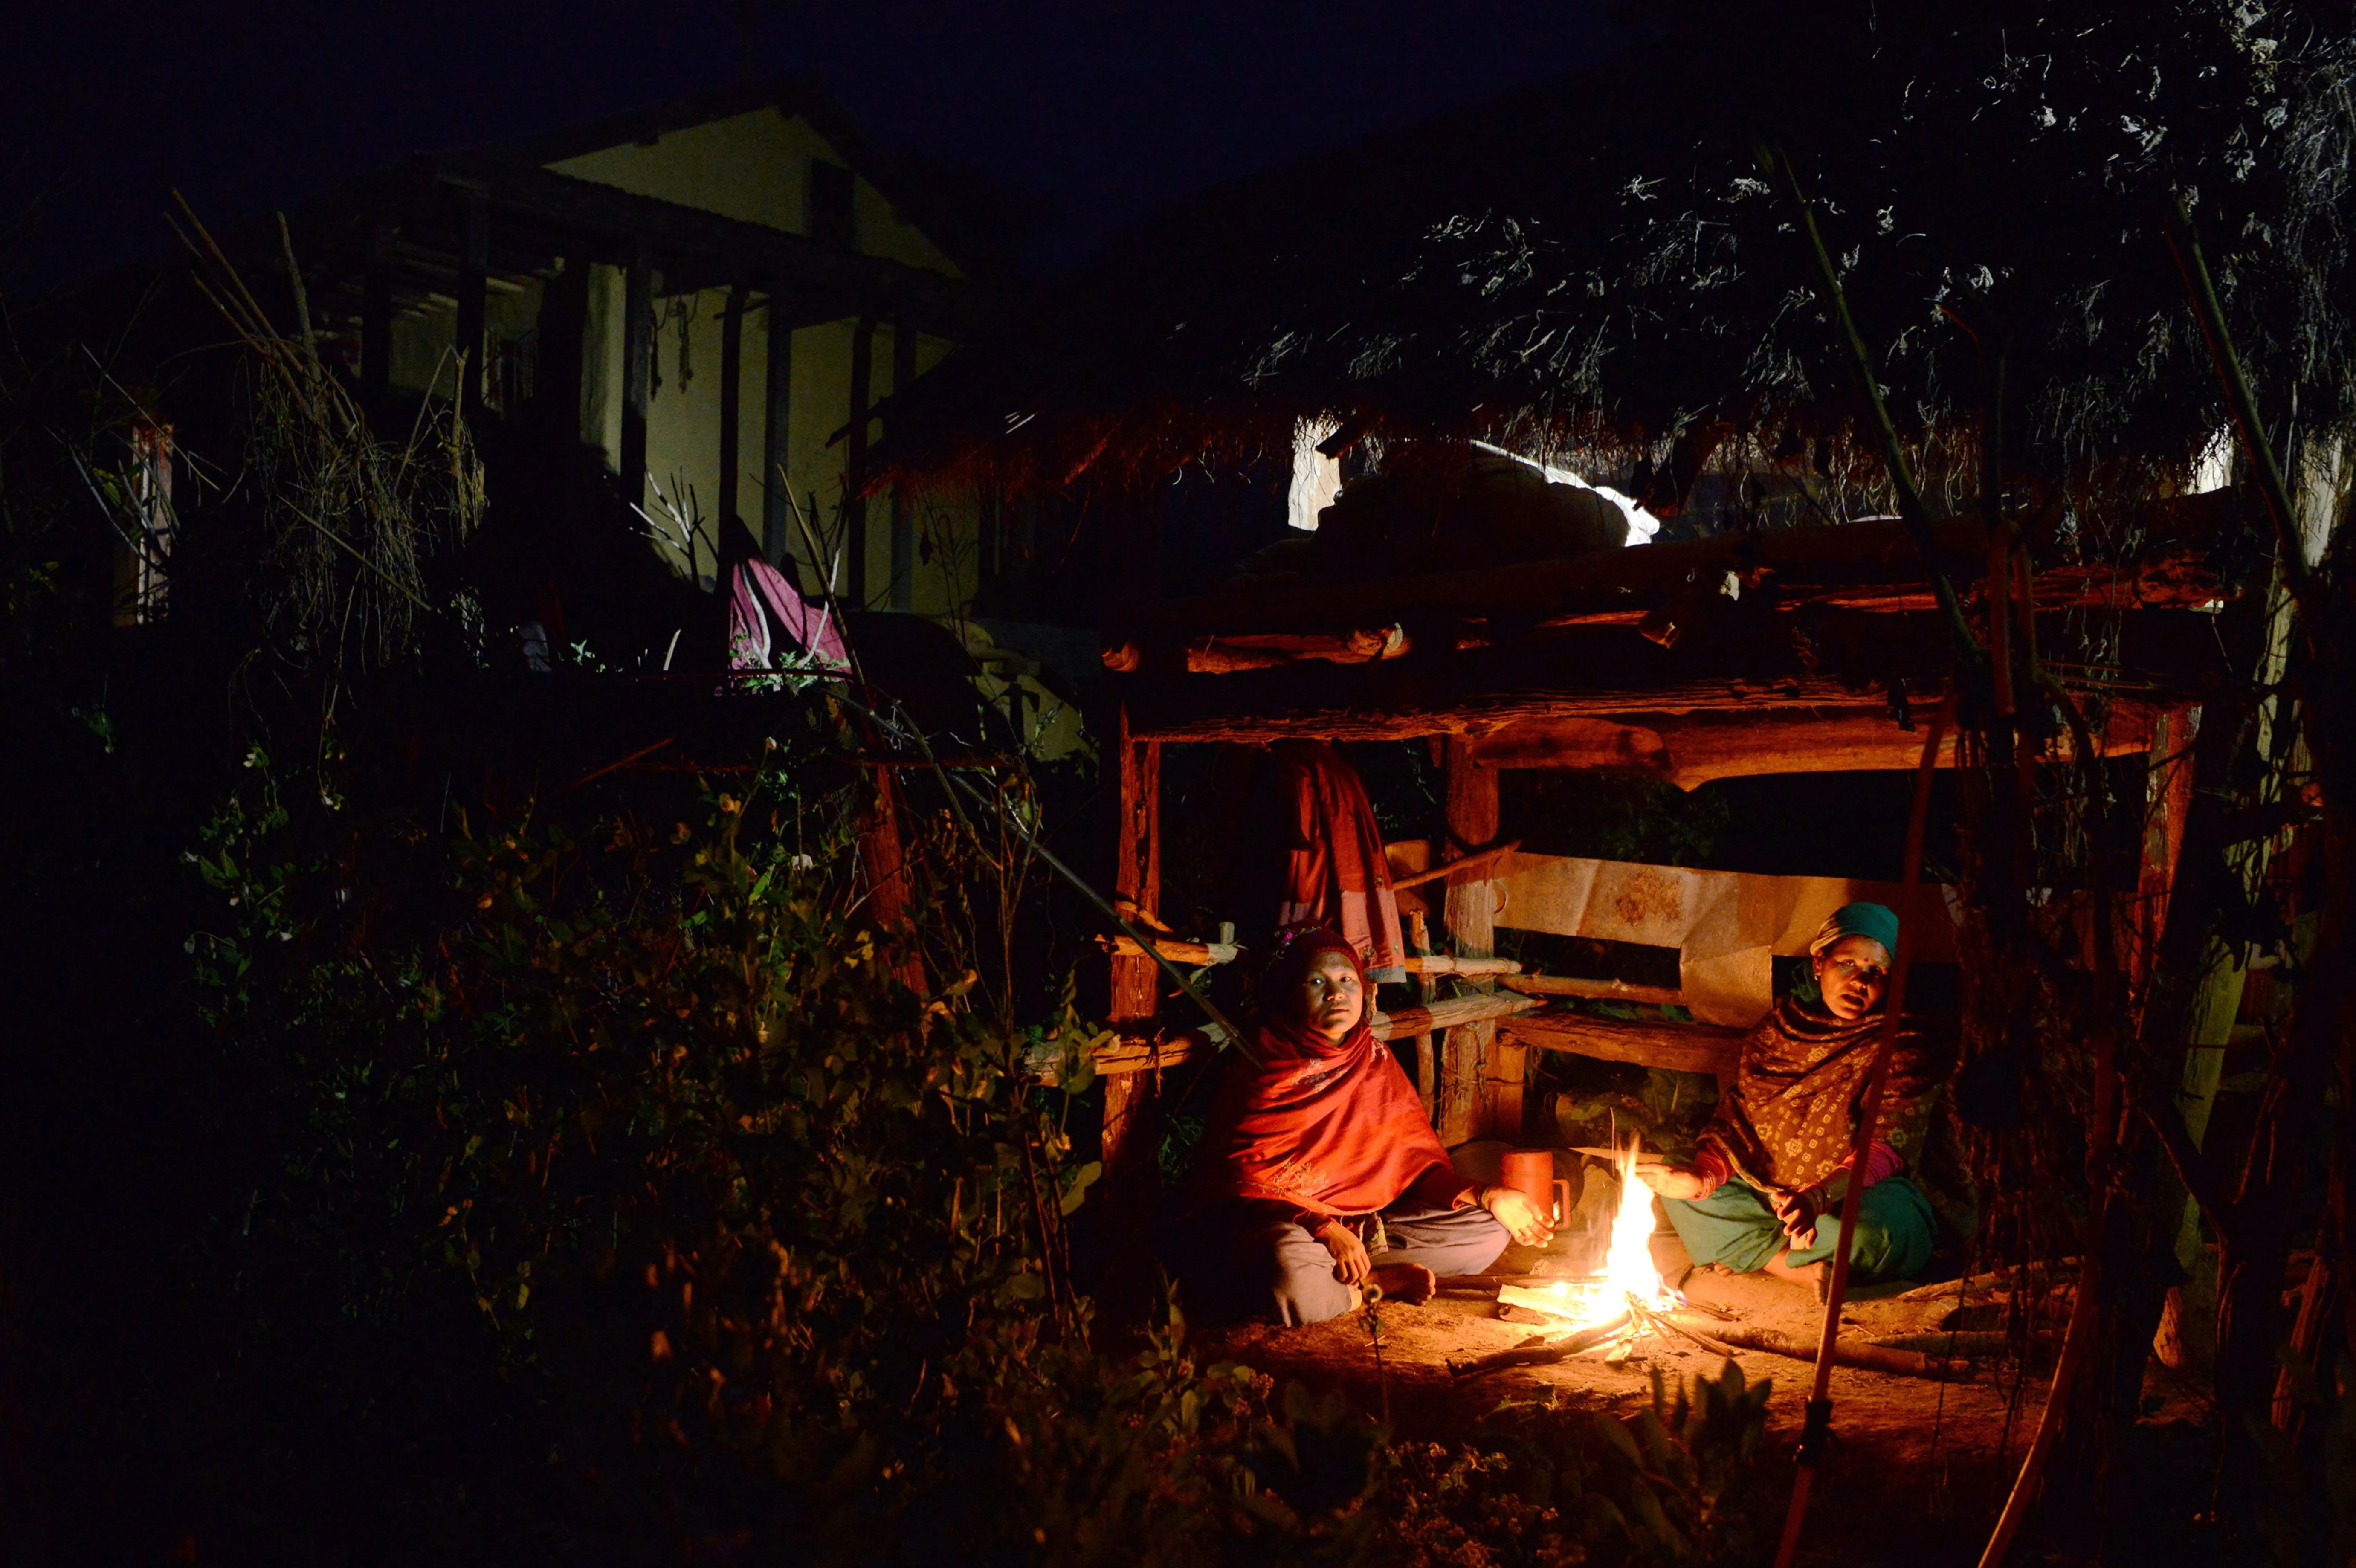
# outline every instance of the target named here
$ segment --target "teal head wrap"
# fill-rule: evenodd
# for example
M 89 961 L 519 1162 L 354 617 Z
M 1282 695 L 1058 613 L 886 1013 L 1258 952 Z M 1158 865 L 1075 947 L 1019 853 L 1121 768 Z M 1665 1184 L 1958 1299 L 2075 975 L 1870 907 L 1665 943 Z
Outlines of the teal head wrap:
M 1866 937 L 1880 944 L 1894 961 L 1897 949 L 1900 922 L 1894 911 L 1879 903 L 1860 902 L 1848 904 L 1835 911 L 1826 920 L 1810 944 L 1811 956 L 1820 954 L 1843 938 L 1853 936 Z

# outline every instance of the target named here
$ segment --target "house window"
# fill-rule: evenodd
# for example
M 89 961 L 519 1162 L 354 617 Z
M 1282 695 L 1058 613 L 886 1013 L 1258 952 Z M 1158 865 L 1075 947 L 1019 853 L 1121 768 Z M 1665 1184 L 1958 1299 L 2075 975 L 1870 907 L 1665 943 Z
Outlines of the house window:
M 123 473 L 123 499 L 127 503 L 124 537 L 118 550 L 116 622 L 126 626 L 160 621 L 166 607 L 169 559 L 176 524 L 172 503 L 172 431 L 169 425 L 141 422 L 131 434 L 129 460 Z
M 809 233 L 819 242 L 846 249 L 855 248 L 853 212 L 853 176 L 848 168 L 813 158 L 809 170 L 808 204 Z

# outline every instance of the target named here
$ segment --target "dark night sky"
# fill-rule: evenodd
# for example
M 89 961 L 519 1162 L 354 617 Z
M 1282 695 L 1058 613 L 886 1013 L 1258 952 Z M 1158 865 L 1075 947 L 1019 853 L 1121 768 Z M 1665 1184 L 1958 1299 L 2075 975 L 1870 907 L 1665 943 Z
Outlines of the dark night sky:
M 161 247 L 166 193 L 177 183 L 204 212 L 228 221 L 288 203 L 410 154 L 544 131 L 728 82 L 741 72 L 819 74 L 880 142 L 971 170 L 1039 211 L 1020 248 L 1035 269 L 1066 263 L 1120 223 L 1188 191 L 1599 59 L 1611 48 L 1598 0 L 1206 0 L 1156 5 L 1095 0 L 962 5 L 874 0 L 820 5 L 747 0 L 465 4 L 450 0 L 162 5 L 59 0 L 19 7 L 8 26 L 0 121 L 0 224 L 16 230 L 5 268 L 19 291 Z

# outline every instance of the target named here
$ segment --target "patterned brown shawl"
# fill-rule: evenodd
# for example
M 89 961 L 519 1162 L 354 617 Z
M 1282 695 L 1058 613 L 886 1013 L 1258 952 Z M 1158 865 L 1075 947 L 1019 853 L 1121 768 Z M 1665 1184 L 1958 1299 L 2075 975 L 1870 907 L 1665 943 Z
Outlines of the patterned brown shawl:
M 1716 1150 L 1731 1170 L 1762 1190 L 1789 1193 L 1822 1183 L 1845 1163 L 1851 1151 L 1858 1113 L 1884 1020 L 1878 1011 L 1852 1023 L 1838 1020 L 1783 997 L 1745 1042 L 1736 1084 L 1721 1100 L 1700 1141 L 1703 1150 Z M 1901 1019 L 1879 1116 L 1876 1141 L 1890 1144 L 1912 1166 L 1919 1156 L 1937 1066 L 1925 1036 L 1908 1020 Z

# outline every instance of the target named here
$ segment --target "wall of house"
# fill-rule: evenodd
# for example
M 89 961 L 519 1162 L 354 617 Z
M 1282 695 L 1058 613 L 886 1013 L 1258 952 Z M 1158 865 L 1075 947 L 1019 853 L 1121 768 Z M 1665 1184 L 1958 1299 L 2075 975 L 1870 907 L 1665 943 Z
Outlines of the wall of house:
M 668 295 L 657 286 L 657 373 L 648 411 L 648 512 L 657 520 L 658 548 L 675 572 L 706 582 L 714 571 L 719 474 L 720 350 L 726 292 Z M 842 160 L 808 124 L 772 109 L 665 134 L 653 145 L 609 148 L 550 166 L 557 172 L 793 232 L 806 232 L 809 162 Z M 819 538 L 830 556 L 841 537 L 849 442 L 828 442 L 849 420 L 854 323 L 847 319 L 802 328 L 793 333 L 785 477 Z M 910 605 L 918 613 L 947 616 L 968 608 L 978 587 L 977 510 L 970 504 L 934 497 L 917 503 L 915 521 L 921 540 Z M 617 269 L 600 266 L 592 273 L 581 430 L 618 472 L 621 419 L 623 279 Z M 768 336 L 766 300 L 755 294 L 744 313 L 740 387 L 738 512 L 757 540 L 763 535 Z M 902 220 L 881 193 L 862 177 L 853 186 L 854 240 L 861 251 L 955 276 L 958 269 L 927 238 Z M 874 497 L 867 504 L 866 586 L 871 603 L 887 603 L 891 567 L 890 498 Z M 892 326 L 879 322 L 871 346 L 870 402 L 891 395 L 894 357 Z M 820 571 L 797 526 L 788 525 L 783 539 L 766 542 L 775 554 L 804 561 L 806 584 L 817 585 Z M 920 335 L 916 360 L 920 375 L 951 351 L 948 341 Z M 833 585 L 847 591 L 851 575 L 846 564 Z M 870 422 L 870 442 L 882 438 L 882 421 Z

